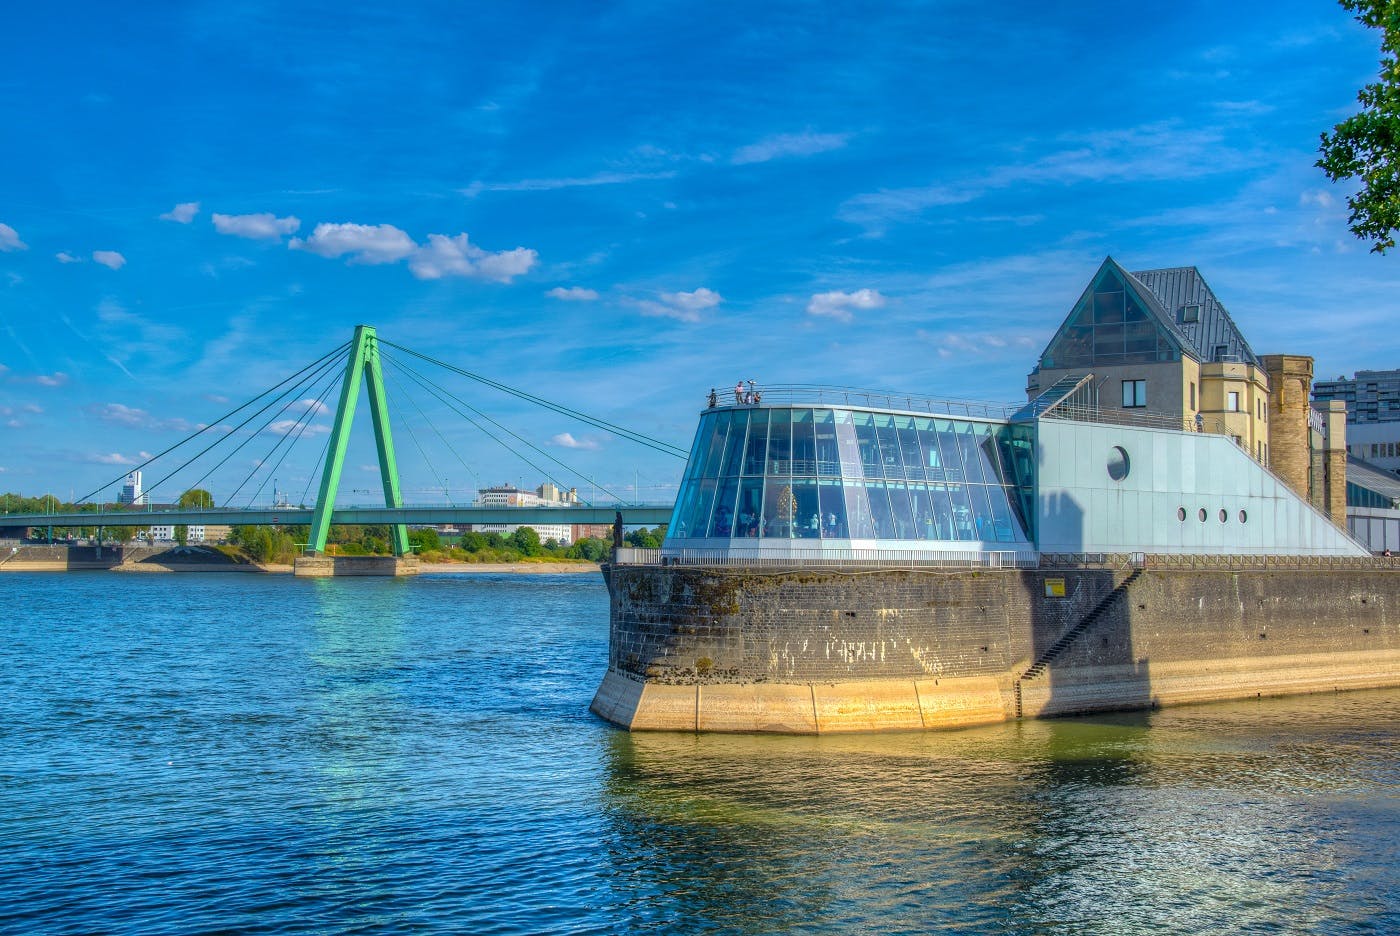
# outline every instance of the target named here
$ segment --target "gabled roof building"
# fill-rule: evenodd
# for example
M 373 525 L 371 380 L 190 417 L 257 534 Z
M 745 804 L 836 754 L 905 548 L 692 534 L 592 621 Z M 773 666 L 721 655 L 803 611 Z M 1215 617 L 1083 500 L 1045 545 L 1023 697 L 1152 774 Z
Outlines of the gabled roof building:
M 1158 417 L 1163 425 L 1227 435 L 1259 461 L 1268 464 L 1268 415 L 1270 384 L 1265 361 L 1256 354 L 1195 266 L 1130 272 L 1108 256 L 1101 265 L 1028 376 L 1027 391 L 1031 400 L 1064 379 L 1094 375 L 1086 395 L 1099 410 L 1123 410 L 1139 417 Z

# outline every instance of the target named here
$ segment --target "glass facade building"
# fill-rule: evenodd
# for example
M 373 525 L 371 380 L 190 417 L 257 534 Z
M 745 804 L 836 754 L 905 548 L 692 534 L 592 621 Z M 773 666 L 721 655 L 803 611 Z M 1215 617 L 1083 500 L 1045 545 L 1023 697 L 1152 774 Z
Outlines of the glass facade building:
M 734 406 L 708 409 L 702 416 L 668 532 L 668 547 L 778 547 L 783 543 L 820 548 L 822 543 L 913 549 L 1015 549 L 1027 547 L 1032 539 L 1029 518 L 1033 516 L 1033 426 L 985 420 L 823 406 Z

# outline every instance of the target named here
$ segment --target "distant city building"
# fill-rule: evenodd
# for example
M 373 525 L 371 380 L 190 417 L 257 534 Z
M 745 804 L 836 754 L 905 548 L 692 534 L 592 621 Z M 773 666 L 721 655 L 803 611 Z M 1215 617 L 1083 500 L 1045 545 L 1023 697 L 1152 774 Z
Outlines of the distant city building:
M 142 472 L 138 470 L 129 474 L 118 496 L 118 504 L 143 506 L 147 504 L 149 495 L 142 490 Z
M 1316 380 L 1313 390 L 1314 400 L 1340 400 L 1346 403 L 1347 421 L 1353 425 L 1372 423 L 1400 422 L 1400 370 L 1364 370 L 1355 372 L 1352 378 L 1339 377 L 1331 381 Z
M 1363 370 L 1355 372 L 1352 378 L 1339 377 L 1331 381 L 1318 381 L 1314 384 L 1313 397 L 1316 401 L 1342 401 L 1346 407 L 1348 430 L 1348 453 L 1366 461 L 1372 467 L 1391 472 L 1400 472 L 1400 370 Z
M 580 503 L 576 489 L 565 490 L 547 481 L 534 491 L 527 491 L 508 484 L 479 489 L 477 501 L 478 506 L 489 507 L 523 507 L 568 506 Z M 472 530 L 479 532 L 494 532 L 506 535 L 513 533 L 522 526 L 528 526 L 535 530 L 542 542 L 553 539 L 562 545 L 570 545 L 574 540 L 574 525 L 565 523 L 531 523 L 527 524 L 472 524 Z

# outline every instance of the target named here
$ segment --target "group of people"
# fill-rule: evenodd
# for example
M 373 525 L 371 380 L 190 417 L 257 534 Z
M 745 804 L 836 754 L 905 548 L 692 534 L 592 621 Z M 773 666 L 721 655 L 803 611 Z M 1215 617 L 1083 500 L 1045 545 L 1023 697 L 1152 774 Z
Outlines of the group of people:
M 761 392 L 757 388 L 756 383 L 752 378 L 746 381 L 742 380 L 736 382 L 734 389 L 734 398 L 737 405 L 753 405 L 761 403 Z M 718 404 L 718 396 L 715 389 L 711 388 L 707 401 L 709 407 L 714 409 Z

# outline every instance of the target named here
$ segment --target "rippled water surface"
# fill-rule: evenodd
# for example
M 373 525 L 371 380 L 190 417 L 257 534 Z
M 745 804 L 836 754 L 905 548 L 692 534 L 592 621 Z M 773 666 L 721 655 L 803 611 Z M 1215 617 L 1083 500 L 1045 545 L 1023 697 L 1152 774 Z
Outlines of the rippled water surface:
M 1400 691 L 1364 692 L 922 734 L 809 738 L 624 734 L 586 711 L 606 661 L 607 595 L 597 576 L 425 576 L 415 581 L 80 573 L 0 575 L 0 931 L 29 933 L 380 932 L 587 932 L 1392 933 L 1400 931 Z

